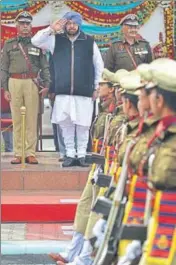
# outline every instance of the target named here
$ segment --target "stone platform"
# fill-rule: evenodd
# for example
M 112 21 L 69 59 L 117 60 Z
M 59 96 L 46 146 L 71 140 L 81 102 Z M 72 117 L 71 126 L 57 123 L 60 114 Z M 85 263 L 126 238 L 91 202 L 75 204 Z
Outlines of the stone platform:
M 25 164 L 25 169 L 20 165 L 12 165 L 10 162 L 13 158 L 12 154 L 6 153 L 2 153 L 1 158 L 1 191 L 2 189 L 1 198 L 2 222 L 25 222 L 29 223 L 34 222 L 40 223 L 41 222 L 73 222 L 77 205 L 88 176 L 89 168 L 76 167 L 62 168 L 62 163 L 58 163 L 58 154 L 54 152 L 39 152 L 36 156 L 39 162 L 39 165 L 33 165 Z
M 58 162 L 58 154 L 54 152 L 39 152 L 36 156 L 39 162 L 39 165 L 30 165 L 26 164 L 24 169 L 19 165 L 11 165 L 10 161 L 11 161 L 13 157 L 12 154 L 6 153 L 1 153 L 1 189 L 4 191 L 16 191 L 14 190 L 25 191 L 58 191 L 56 190 L 65 191 L 63 190 L 71 191 L 75 190 L 82 191 L 85 185 L 88 176 L 89 168 L 76 167 L 66 168 L 62 168 L 62 164 Z

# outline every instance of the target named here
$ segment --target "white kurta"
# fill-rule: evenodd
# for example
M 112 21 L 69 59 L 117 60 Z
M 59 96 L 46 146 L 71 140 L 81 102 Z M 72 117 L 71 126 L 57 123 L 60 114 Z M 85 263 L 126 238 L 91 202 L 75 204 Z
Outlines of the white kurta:
M 84 126 L 90 126 L 92 121 L 93 105 L 93 103 L 92 98 L 78 96 L 60 95 L 56 95 L 55 101 L 53 109 L 51 122 L 57 124 L 58 124 L 62 121 L 64 121 L 68 116 L 74 124 Z
M 75 124 L 83 126 L 89 126 L 91 125 L 93 109 L 93 103 L 92 98 L 80 96 L 70 95 L 57 95 L 55 101 L 52 116 L 52 122 L 57 124 L 64 120 L 68 117 L 70 117 L 71 121 Z M 51 34 L 53 33 L 52 29 L 49 27 L 42 30 L 37 33 L 32 39 L 32 43 L 36 46 L 43 49 L 48 50 L 53 54 L 55 46 L 55 35 Z M 94 85 L 96 89 L 101 78 L 102 73 L 104 65 L 100 52 L 96 43 L 94 41 L 93 52 L 93 61 L 95 72 L 95 76 Z

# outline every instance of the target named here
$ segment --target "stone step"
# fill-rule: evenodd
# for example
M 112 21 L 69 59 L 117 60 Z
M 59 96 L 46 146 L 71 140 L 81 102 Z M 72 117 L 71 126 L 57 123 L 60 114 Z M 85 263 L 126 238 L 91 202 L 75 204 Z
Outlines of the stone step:
M 52 190 L 83 190 L 85 185 L 90 168 L 74 167 L 66 168 L 62 168 L 62 164 L 58 162 L 58 154 L 54 152 L 40 152 L 36 154 L 39 161 L 39 165 L 32 165 L 26 164 L 24 169 L 19 165 L 11 165 L 10 161 L 13 157 L 12 154 L 6 153 L 2 153 L 1 160 L 1 189 L 6 191 L 11 190 L 37 191 Z

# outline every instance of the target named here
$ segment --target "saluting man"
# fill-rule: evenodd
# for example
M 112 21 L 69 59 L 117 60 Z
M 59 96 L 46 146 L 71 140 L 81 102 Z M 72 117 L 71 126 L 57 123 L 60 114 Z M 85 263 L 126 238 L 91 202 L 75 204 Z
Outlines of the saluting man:
M 54 89 L 50 95 L 56 95 L 52 116 L 52 122 L 59 125 L 62 130 L 66 152 L 66 157 L 62 165 L 64 167 L 68 167 L 78 165 L 84 167 L 88 165 L 85 162 L 85 158 L 89 135 L 89 131 L 92 120 L 93 108 L 93 101 L 96 96 L 96 91 L 103 69 L 103 61 L 99 50 L 93 38 L 83 33 L 81 29 L 82 21 L 82 16 L 76 12 L 69 12 L 65 14 L 63 18 L 54 22 L 47 28 L 38 32 L 32 39 L 33 44 L 40 48 L 43 48 L 49 50 L 53 56 L 51 56 L 51 76 Z M 77 147 L 77 151 L 75 147 L 75 133 L 76 131 Z
M 13 135 L 15 158 L 10 162 L 13 164 L 21 164 L 21 125 L 20 108 L 24 105 L 26 108 L 26 141 L 25 150 L 26 162 L 30 164 L 37 164 L 38 162 L 35 157 L 35 153 L 37 140 L 37 123 L 39 104 L 39 93 L 44 97 L 47 94 L 50 82 L 50 77 L 49 68 L 46 57 L 43 53 L 41 49 L 37 48 L 31 43 L 32 27 L 32 16 L 29 12 L 23 11 L 16 18 L 17 37 L 10 39 L 5 42 L 2 54 L 2 64 L 1 68 L 2 74 L 2 86 L 5 90 L 5 95 L 6 100 L 10 101 L 13 123 Z M 38 75 L 41 70 L 44 86 L 39 92 L 36 83 Z

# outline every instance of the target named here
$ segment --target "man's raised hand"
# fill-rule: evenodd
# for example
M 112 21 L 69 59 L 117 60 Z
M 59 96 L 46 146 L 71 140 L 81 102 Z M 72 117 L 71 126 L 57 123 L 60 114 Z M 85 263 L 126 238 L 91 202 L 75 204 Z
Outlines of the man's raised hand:
M 62 31 L 67 21 L 66 19 L 61 19 L 54 21 L 50 26 L 53 31 L 56 32 Z

